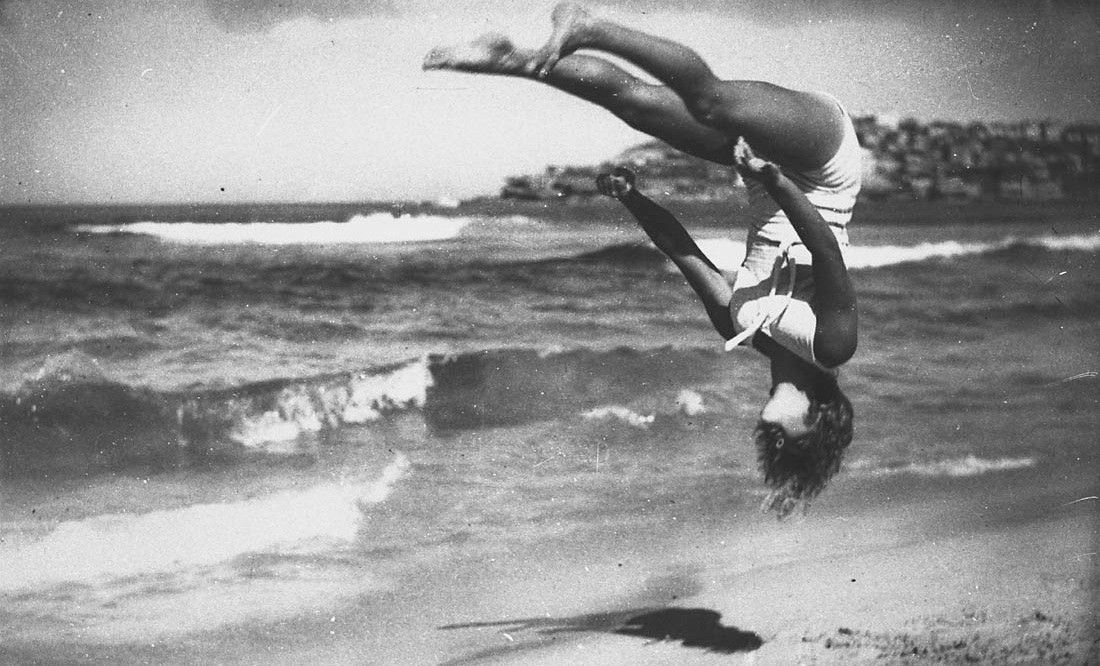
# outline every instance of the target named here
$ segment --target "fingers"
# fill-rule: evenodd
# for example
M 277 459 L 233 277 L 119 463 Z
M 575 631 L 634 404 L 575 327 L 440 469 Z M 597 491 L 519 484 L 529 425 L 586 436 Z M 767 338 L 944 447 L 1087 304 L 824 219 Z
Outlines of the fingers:
M 541 61 L 536 70 L 536 77 L 540 80 L 545 80 L 562 57 L 560 53 L 553 52 L 540 54 L 539 60 Z
M 598 175 L 596 179 L 596 183 L 597 189 L 600 193 L 620 200 L 626 196 L 634 189 L 635 183 L 635 174 L 628 168 L 619 166 L 612 170 L 612 172 Z
M 738 141 L 734 149 L 734 155 L 735 163 L 738 167 L 747 169 L 754 173 L 761 172 L 768 162 L 756 156 L 743 136 L 738 138 Z
M 538 80 L 545 80 L 549 75 L 554 66 L 557 64 L 557 57 L 551 57 L 538 68 L 537 75 Z
M 780 172 L 776 165 L 755 155 L 744 137 L 739 137 L 738 141 L 734 148 L 734 165 L 743 176 L 766 182 L 773 182 L 778 176 Z
M 599 193 L 606 196 L 614 196 L 612 187 L 610 174 L 599 174 L 596 178 L 596 185 Z
M 625 181 L 629 185 L 633 187 L 636 181 L 635 173 L 630 169 L 624 166 L 618 166 L 612 171 L 612 175 Z
M 746 164 L 755 157 L 750 147 L 742 135 L 738 140 L 734 148 L 734 155 L 735 163 L 739 166 Z

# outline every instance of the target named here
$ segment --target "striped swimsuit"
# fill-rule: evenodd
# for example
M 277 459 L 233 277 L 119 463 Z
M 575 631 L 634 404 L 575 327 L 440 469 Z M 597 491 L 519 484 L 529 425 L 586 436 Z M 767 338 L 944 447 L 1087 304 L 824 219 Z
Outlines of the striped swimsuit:
M 803 359 L 823 369 L 814 356 L 813 347 L 817 319 L 810 306 L 814 291 L 810 255 L 787 217 L 759 182 L 749 181 L 748 186 L 750 204 L 748 214 L 750 222 L 745 260 L 737 272 L 730 308 L 738 332 L 750 331 L 754 327 Z M 843 251 L 850 245 L 847 229 L 861 184 L 861 150 L 850 118 L 838 152 L 822 167 L 804 172 L 783 168 L 783 172 L 807 197 L 833 231 Z M 751 342 L 751 333 L 742 339 L 735 338 L 738 344 Z M 792 285 L 790 272 L 793 268 L 795 272 Z M 737 345 L 727 343 L 727 349 Z

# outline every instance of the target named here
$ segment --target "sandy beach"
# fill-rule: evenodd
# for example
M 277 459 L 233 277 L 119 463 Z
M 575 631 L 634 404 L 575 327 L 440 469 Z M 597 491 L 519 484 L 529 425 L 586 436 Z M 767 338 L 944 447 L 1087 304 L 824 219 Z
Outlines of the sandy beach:
M 612 528 L 541 545 L 535 552 L 505 553 L 490 561 L 464 563 L 413 581 L 388 603 L 396 618 L 377 605 L 357 609 L 371 628 L 343 646 L 369 663 L 670 664 L 719 663 L 774 664 L 815 663 L 1094 663 L 1097 657 L 1096 496 L 1095 469 L 1049 484 L 1041 473 L 1027 471 L 991 478 L 952 480 L 884 479 L 858 497 L 841 482 L 803 518 L 781 524 L 762 516 L 731 518 L 729 525 L 685 523 L 653 534 L 619 534 Z M 328 647 L 282 656 L 325 659 L 333 654 Z M 451 582 L 444 598 L 432 591 L 440 578 Z
M 503 549 L 471 556 L 458 545 L 441 547 L 430 560 L 391 571 L 386 588 L 303 616 L 157 640 L 29 646 L 1 653 L 7 663 L 559 664 L 840 664 L 887 663 L 1087 664 L 1097 659 L 1096 470 L 1080 469 L 1054 483 L 1042 468 L 960 479 L 890 476 L 857 485 L 840 479 L 807 515 L 783 523 L 755 513 L 751 505 L 718 521 L 669 508 L 663 521 L 643 533 L 604 525 L 541 541 L 523 552 Z

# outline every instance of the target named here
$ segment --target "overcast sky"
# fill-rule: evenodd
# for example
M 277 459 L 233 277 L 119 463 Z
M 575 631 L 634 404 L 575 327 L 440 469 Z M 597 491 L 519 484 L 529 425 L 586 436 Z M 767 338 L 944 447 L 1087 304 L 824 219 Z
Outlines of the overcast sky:
M 596 163 L 643 139 L 600 109 L 533 82 L 419 70 L 423 54 L 434 44 L 467 40 L 491 28 L 509 33 L 530 46 L 546 38 L 551 2 L 512 0 L 169 0 L 0 0 L 0 203 L 49 202 L 324 201 L 461 197 L 496 191 L 506 174 L 541 170 L 548 163 Z M 839 96 L 855 113 L 884 112 L 930 120 L 1051 118 L 1100 121 L 1100 26 L 1096 0 L 922 2 L 918 0 L 696 1 L 623 0 L 591 4 L 596 12 L 684 42 L 699 51 L 721 77 L 767 80 L 792 87 L 822 89 Z

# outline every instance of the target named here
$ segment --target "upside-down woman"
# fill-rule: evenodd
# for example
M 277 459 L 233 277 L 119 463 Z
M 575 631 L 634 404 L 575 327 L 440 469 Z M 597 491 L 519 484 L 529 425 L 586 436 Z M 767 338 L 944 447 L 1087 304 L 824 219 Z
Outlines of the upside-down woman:
M 837 385 L 836 368 L 851 358 L 857 345 L 857 300 L 842 256 L 848 244 L 847 227 L 860 185 L 860 150 L 850 118 L 837 101 L 826 94 L 793 90 L 760 81 L 719 80 L 697 53 L 680 44 L 593 16 L 577 5 L 564 2 L 553 10 L 553 32 L 547 44 L 538 49 L 521 49 L 501 34 L 488 34 L 467 45 L 432 50 L 423 67 L 534 79 L 607 109 L 628 124 L 693 156 L 737 168 L 748 182 L 751 202 L 746 257 L 731 287 L 674 217 L 636 190 L 632 173 L 621 169 L 600 179 L 601 190 L 623 202 L 660 249 L 680 268 L 729 348 L 749 344 L 769 357 L 771 368 L 771 390 L 755 433 L 766 480 L 774 488 L 764 506 L 785 515 L 814 497 L 836 471 L 852 436 L 852 407 Z M 649 84 L 605 59 L 576 52 L 601 51 L 626 59 L 661 82 Z

